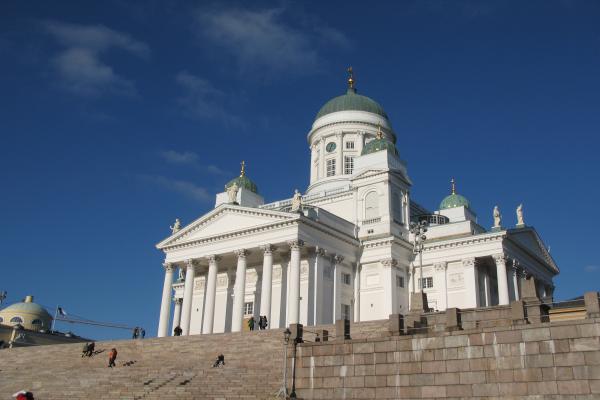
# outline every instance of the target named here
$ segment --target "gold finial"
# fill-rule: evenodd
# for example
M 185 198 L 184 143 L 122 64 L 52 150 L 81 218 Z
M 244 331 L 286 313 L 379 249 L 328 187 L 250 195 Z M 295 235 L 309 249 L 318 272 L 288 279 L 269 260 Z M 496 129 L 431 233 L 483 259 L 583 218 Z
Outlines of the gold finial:
M 349 66 L 347 69 L 348 75 L 349 73 L 348 81 L 348 85 L 350 89 L 354 89 L 355 82 L 353 74 L 353 70 L 352 66 Z
M 241 168 L 240 177 L 244 177 L 245 175 L 245 161 L 242 161 L 241 164 Z
M 377 139 L 383 139 L 383 134 L 381 129 L 381 125 L 379 123 L 378 126 Z
M 455 184 L 455 180 L 453 177 L 451 180 L 451 194 L 456 194 Z

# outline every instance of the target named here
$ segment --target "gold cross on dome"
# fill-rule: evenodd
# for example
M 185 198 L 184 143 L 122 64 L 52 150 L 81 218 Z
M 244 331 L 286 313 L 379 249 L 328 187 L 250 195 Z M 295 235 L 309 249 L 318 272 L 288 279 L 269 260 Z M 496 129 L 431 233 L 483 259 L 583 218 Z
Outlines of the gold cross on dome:
M 241 168 L 240 177 L 246 176 L 245 175 L 245 161 L 242 161 L 241 164 Z
M 348 82 L 349 88 L 354 88 L 355 81 L 353 75 L 353 70 L 352 66 L 347 67 L 347 71 L 349 75 Z
M 451 193 L 454 194 L 456 193 L 455 186 L 455 180 L 453 177 L 451 180 Z

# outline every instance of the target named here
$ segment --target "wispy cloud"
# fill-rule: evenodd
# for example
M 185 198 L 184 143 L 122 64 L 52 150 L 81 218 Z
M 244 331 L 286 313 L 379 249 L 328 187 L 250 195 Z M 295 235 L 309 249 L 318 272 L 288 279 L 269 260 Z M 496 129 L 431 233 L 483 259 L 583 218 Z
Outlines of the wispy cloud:
M 205 188 L 188 181 L 170 179 L 163 176 L 147 175 L 139 175 L 138 177 L 143 181 L 150 183 L 167 190 L 178 193 L 195 200 L 203 201 L 209 201 L 213 199 L 213 195 Z
M 226 104 L 228 97 L 225 92 L 215 87 L 207 80 L 192 74 L 186 71 L 182 71 L 175 77 L 177 84 L 183 89 L 183 95 L 179 97 L 178 102 L 183 109 L 184 113 L 190 117 L 202 119 L 216 119 L 228 125 L 238 126 L 242 125 L 241 119 L 231 112 L 227 110 Z
M 197 169 L 210 174 L 219 176 L 224 175 L 228 173 L 217 166 L 211 164 L 207 165 L 200 164 L 200 156 L 193 152 L 187 151 L 179 152 L 175 150 L 167 150 L 159 152 L 159 156 L 169 163 L 174 164 L 185 165 L 192 166 Z
M 600 265 L 588 265 L 584 267 L 584 271 L 590 273 L 592 273 L 600 271 Z
M 283 71 L 312 72 L 318 68 L 320 60 L 320 50 L 325 46 L 348 47 L 349 41 L 343 33 L 321 22 L 317 24 L 312 20 L 294 15 L 284 16 L 289 10 L 285 7 L 259 10 L 237 9 L 200 9 L 196 15 L 196 26 L 201 37 L 224 49 L 234 57 L 242 71 L 262 72 L 267 75 Z
M 118 49 L 138 57 L 147 57 L 150 51 L 147 45 L 124 33 L 113 30 L 102 25 L 80 25 L 54 21 L 48 21 L 43 24 L 44 28 L 63 48 L 52 60 L 53 65 L 60 79 L 60 83 L 65 89 L 80 95 L 96 95 L 106 92 L 122 94 L 135 94 L 135 87 L 132 81 L 123 77 L 115 72 L 112 67 L 100 58 L 109 50 Z

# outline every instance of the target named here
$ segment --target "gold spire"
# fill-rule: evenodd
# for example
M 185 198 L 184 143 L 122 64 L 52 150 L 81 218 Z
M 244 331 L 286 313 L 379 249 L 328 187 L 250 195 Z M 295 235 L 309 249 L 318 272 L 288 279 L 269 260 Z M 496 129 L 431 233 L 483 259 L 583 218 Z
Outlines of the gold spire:
M 242 161 L 241 164 L 241 168 L 240 177 L 244 177 L 245 175 L 245 161 Z
M 349 73 L 348 81 L 348 85 L 350 89 L 354 89 L 355 82 L 353 74 L 353 70 L 352 66 L 349 66 L 347 69 L 348 75 Z
M 379 123 L 378 126 L 377 139 L 383 139 L 383 134 L 381 129 L 381 125 Z
M 455 184 L 455 180 L 453 177 L 451 180 L 451 194 L 456 194 Z

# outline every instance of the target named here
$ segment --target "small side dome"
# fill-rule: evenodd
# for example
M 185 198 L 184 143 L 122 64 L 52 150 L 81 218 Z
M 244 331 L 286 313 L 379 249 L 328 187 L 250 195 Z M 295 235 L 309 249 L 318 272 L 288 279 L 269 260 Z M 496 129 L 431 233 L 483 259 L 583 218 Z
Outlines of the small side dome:
M 225 190 L 231 187 L 235 182 L 239 188 L 244 188 L 254 193 L 258 194 L 258 188 L 256 184 L 250 179 L 246 176 L 245 171 L 245 163 L 243 160 L 241 164 L 241 169 L 240 176 L 237 177 L 228 182 L 225 186 Z
M 456 193 L 455 185 L 455 181 L 454 179 L 450 180 L 452 185 L 451 194 L 444 198 L 440 204 L 440 210 L 449 209 L 451 208 L 462 207 L 470 208 L 470 203 L 465 197 L 461 195 Z
M 33 302 L 33 296 L 27 296 L 23 302 L 13 304 L 0 311 L 0 318 L 5 325 L 22 325 L 24 328 L 34 330 L 39 330 L 43 328 L 50 328 L 52 320 L 52 316 L 41 306 Z
M 361 155 L 365 155 L 384 150 L 390 151 L 396 155 L 398 155 L 398 152 L 394 144 L 383 137 L 381 130 L 381 126 L 378 126 L 378 132 L 377 137 L 373 140 L 365 144 L 361 153 Z

